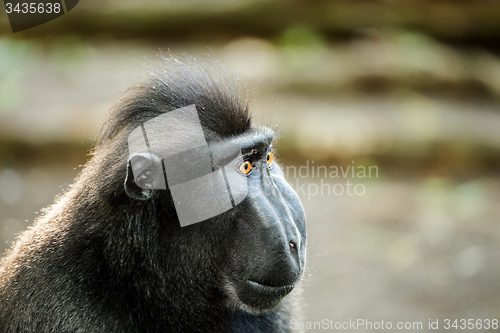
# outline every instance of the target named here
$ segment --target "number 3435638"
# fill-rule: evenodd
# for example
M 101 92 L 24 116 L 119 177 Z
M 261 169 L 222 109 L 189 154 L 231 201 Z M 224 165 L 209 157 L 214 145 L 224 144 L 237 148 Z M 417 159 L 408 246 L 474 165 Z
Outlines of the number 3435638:
M 454 321 L 449 319 L 444 319 L 444 329 L 491 329 L 498 329 L 499 325 L 498 319 L 492 319 L 494 320 L 486 319 L 467 319 L 469 320 L 463 319 L 455 319 Z
M 16 3 L 18 4 L 6 3 L 5 5 L 7 14 L 15 13 L 24 14 L 33 14 L 37 13 L 39 14 L 48 13 L 46 14 L 56 13 L 56 14 L 61 12 L 61 3 L 53 3 L 47 2 L 49 3 Z

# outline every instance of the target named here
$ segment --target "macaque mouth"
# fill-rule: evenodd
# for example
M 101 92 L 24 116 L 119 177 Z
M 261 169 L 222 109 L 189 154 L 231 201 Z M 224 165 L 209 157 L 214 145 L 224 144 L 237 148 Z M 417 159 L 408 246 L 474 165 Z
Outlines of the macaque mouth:
M 295 283 L 290 284 L 281 286 L 271 286 L 262 284 L 255 281 L 249 280 L 247 280 L 246 283 L 248 286 L 257 292 L 264 293 L 268 293 L 282 294 L 286 295 L 292 291 L 295 285 Z

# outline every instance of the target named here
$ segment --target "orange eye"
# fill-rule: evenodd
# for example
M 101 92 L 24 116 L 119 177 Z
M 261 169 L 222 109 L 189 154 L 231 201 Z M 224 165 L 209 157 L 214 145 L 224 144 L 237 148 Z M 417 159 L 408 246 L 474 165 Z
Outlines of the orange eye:
M 269 166 L 272 163 L 273 159 L 273 153 L 271 152 L 269 152 L 266 157 L 267 163 Z
M 247 174 L 251 171 L 252 167 L 250 162 L 248 161 L 244 161 L 240 166 L 240 172 L 246 175 Z

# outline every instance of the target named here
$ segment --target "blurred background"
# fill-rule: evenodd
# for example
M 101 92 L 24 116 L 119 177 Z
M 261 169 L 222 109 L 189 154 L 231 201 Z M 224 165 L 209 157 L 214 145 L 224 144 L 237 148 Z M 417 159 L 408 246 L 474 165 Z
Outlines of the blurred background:
M 0 252 L 4 253 L 15 239 L 73 180 L 85 162 L 97 128 L 116 97 L 144 74 L 144 64 L 156 59 L 159 52 L 176 55 L 185 52 L 201 58 L 217 57 L 250 91 L 254 121 L 275 128 L 282 135 L 275 145 L 280 161 L 292 167 L 286 176 L 302 197 L 308 220 L 308 267 L 303 295 L 305 305 L 302 321 L 349 320 L 422 322 L 426 332 L 428 320 L 461 319 L 500 319 L 500 93 L 500 3 L 496 0 L 313 1 L 225 0 L 172 0 L 168 1 L 82 0 L 70 13 L 43 25 L 13 35 L 3 8 L 0 12 Z M 356 193 L 327 193 L 325 185 L 345 184 L 361 184 Z M 370 178 L 357 177 L 362 167 L 374 167 Z M 340 168 L 356 167 L 356 175 L 343 176 Z M 317 166 L 327 166 L 329 173 L 317 172 Z M 338 178 L 329 171 L 339 168 Z

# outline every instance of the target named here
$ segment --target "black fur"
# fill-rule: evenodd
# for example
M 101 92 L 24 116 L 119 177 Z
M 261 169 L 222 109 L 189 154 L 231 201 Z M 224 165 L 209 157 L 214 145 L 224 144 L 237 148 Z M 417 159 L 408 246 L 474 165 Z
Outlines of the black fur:
M 90 159 L 70 189 L 27 230 L 3 259 L 0 271 L 0 332 L 93 332 L 288 332 L 289 321 L 293 315 L 294 297 L 289 295 L 267 303 L 257 300 L 250 307 L 230 293 L 234 292 L 242 297 L 253 297 L 246 291 L 234 291 L 250 276 L 258 276 L 270 285 L 295 284 L 300 279 L 305 261 L 305 229 L 301 204 L 280 182 L 274 184 L 283 197 L 266 216 L 257 215 L 255 205 L 261 202 L 261 195 L 256 192 L 234 209 L 211 220 L 180 228 L 169 190 L 154 190 L 149 200 L 136 200 L 125 193 L 124 183 L 127 172 L 127 136 L 136 126 L 167 111 L 192 104 L 196 105 L 207 140 L 235 139 L 250 140 L 262 137 L 268 148 L 269 130 L 252 128 L 247 105 L 238 86 L 217 69 L 203 66 L 193 60 L 166 59 L 160 63 L 144 83 L 132 87 L 115 103 L 103 125 Z M 300 263 L 290 276 L 279 276 L 278 268 L 288 264 L 280 260 L 266 264 L 270 268 L 263 273 L 258 268 L 266 257 L 259 251 L 269 243 L 266 235 L 257 234 L 258 228 L 254 223 L 260 219 L 277 223 L 294 223 L 295 232 L 290 237 L 300 248 L 292 261 Z M 258 169 L 253 176 L 263 184 L 271 184 L 265 169 Z M 269 249 L 277 257 L 285 251 L 281 243 Z M 280 234 L 272 239 L 281 238 L 288 244 L 289 236 Z M 278 166 L 270 172 L 280 172 Z

